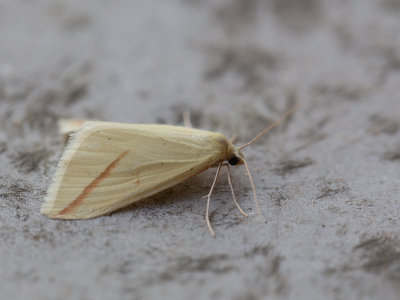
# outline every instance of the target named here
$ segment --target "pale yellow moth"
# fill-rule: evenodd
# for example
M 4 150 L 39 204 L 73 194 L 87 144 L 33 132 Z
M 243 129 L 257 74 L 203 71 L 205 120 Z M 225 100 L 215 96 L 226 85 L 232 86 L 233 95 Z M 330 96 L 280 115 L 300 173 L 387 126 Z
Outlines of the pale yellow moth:
M 64 121 L 60 124 L 63 131 L 74 131 L 72 136 L 60 160 L 52 182 L 50 186 L 44 203 L 41 209 L 41 213 L 51 218 L 66 219 L 87 219 L 107 214 L 135 202 L 148 197 L 186 180 L 211 167 L 217 167 L 217 171 L 211 188 L 207 196 L 206 217 L 206 223 L 211 234 L 215 235 L 209 219 L 210 198 L 222 166 L 226 166 L 228 171 L 228 179 L 231 189 L 234 202 L 243 215 L 248 216 L 240 207 L 236 200 L 232 185 L 231 175 L 229 165 L 239 165 L 244 164 L 253 190 L 254 198 L 258 213 L 260 211 L 253 182 L 248 167 L 241 150 L 251 144 L 287 117 L 295 108 L 295 106 L 277 121 L 264 130 L 249 142 L 240 147 L 235 147 L 226 137 L 219 133 L 179 126 L 160 125 L 129 124 L 106 122 L 90 121 L 79 123 Z

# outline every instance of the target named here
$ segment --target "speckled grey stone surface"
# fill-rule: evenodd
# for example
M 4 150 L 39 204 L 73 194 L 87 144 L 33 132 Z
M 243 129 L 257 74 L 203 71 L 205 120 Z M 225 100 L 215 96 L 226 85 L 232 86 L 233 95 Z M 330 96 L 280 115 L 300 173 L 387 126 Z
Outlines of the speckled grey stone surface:
M 287 299 L 399 299 L 400 294 L 400 0 L 317 1 L 263 0 L 86 1 L 0 0 L 0 294 L 2 299 Z M 84 118 L 122 122 L 181 124 L 182 111 L 191 111 L 194 126 L 240 137 L 238 143 L 244 143 L 285 112 L 297 99 L 302 105 L 290 119 L 245 151 L 255 182 L 263 216 L 256 216 L 249 183 L 242 167 L 234 170 L 234 185 L 239 202 L 252 216 L 242 217 L 234 206 L 224 170 L 213 195 L 211 220 L 217 234 L 216 239 L 210 236 L 204 222 L 205 200 L 200 198 L 208 192 L 215 170 L 209 170 L 182 184 L 111 215 L 84 221 L 61 221 L 49 219 L 38 213 L 64 144 L 55 124 L 59 118 Z

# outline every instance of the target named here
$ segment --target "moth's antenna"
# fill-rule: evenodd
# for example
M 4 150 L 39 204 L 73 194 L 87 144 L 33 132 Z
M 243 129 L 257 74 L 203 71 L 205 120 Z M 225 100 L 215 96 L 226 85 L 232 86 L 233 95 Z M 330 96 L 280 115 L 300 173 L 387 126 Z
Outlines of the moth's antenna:
M 295 109 L 299 106 L 299 103 L 297 103 L 281 117 L 276 121 L 265 129 L 250 141 L 247 143 L 239 147 L 239 149 L 242 149 L 250 145 L 255 142 L 258 138 L 262 136 L 281 123 L 283 121 L 291 114 L 292 114 Z
M 240 156 L 242 159 L 245 165 L 246 170 L 249 177 L 250 182 L 252 187 L 254 199 L 258 215 L 261 215 L 261 211 L 258 200 L 256 193 L 255 187 L 253 182 L 252 177 L 249 170 L 247 163 L 243 156 Z

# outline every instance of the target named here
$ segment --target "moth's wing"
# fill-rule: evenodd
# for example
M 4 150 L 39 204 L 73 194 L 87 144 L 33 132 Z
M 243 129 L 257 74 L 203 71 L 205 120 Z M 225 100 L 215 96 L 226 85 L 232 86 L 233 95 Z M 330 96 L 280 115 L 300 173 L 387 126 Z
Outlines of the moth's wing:
M 58 128 L 60 133 L 67 136 L 75 132 L 76 132 L 82 127 L 85 122 L 85 120 L 83 119 L 60 119 L 58 122 Z
M 82 219 L 94 217 L 106 214 L 172 186 L 206 169 L 226 157 L 226 138 L 220 134 L 206 131 L 167 125 L 139 125 L 99 122 L 86 122 L 82 129 L 73 136 L 60 161 L 41 211 L 45 215 L 53 218 L 76 219 Z

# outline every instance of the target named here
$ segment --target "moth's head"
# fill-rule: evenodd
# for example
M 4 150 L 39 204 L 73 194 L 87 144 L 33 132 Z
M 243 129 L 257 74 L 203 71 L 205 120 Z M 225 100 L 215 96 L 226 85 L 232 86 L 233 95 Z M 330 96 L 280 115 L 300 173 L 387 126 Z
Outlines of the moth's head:
M 239 147 L 233 147 L 233 151 L 231 153 L 227 158 L 228 163 L 231 165 L 240 165 L 244 164 L 243 157 L 244 157 L 242 152 Z

